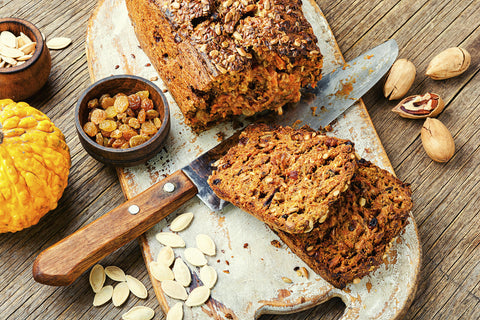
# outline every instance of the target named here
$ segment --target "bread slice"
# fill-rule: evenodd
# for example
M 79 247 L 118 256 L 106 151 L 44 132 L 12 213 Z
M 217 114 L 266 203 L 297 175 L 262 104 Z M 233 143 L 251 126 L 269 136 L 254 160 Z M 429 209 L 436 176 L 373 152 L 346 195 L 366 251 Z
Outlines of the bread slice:
M 281 106 L 289 102 L 297 102 L 300 98 L 300 88 L 309 85 L 315 86 L 321 76 L 322 58 L 313 29 L 302 13 L 301 0 L 227 0 L 223 1 L 205 0 L 126 0 L 126 5 L 138 39 L 141 46 L 164 81 L 184 115 L 186 123 L 198 132 L 216 122 L 237 115 L 250 116 L 262 110 L 275 110 L 282 112 Z
M 317 224 L 311 232 L 303 234 L 293 234 L 277 231 L 280 238 L 309 266 L 317 273 L 337 288 L 343 288 L 349 283 L 366 275 L 377 268 L 383 262 L 384 256 L 391 243 L 405 227 L 412 206 L 411 193 L 409 186 L 396 178 L 390 173 L 365 160 L 360 160 L 358 164 L 358 169 L 351 182 L 350 187 L 332 207 L 330 215 L 323 224 Z
M 310 232 L 315 224 L 322 224 L 327 218 L 331 206 L 348 187 L 356 169 L 356 159 L 353 143 L 349 141 L 326 136 L 307 128 L 295 130 L 289 127 L 271 126 L 264 124 L 256 124 L 248 127 L 241 133 L 238 145 L 230 149 L 227 154 L 216 163 L 216 169 L 208 179 L 209 184 L 218 196 L 258 218 L 274 228 L 290 233 Z

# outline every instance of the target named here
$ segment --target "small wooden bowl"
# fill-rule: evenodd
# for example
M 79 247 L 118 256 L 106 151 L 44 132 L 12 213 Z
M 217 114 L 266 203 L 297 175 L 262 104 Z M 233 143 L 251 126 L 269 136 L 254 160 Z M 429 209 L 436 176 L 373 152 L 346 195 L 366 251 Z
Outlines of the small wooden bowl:
M 75 110 L 75 122 L 76 130 L 82 145 L 91 156 L 102 163 L 120 167 L 125 167 L 137 165 L 145 162 L 160 152 L 163 147 L 163 143 L 169 132 L 170 128 L 170 114 L 167 101 L 163 93 L 156 85 L 149 81 L 140 77 L 131 75 L 118 75 L 105 78 L 93 84 L 87 88 L 78 101 Z M 98 144 L 89 136 L 83 131 L 83 126 L 88 120 L 88 115 L 90 111 L 87 105 L 89 101 L 96 98 L 100 98 L 103 94 L 109 94 L 113 97 L 116 93 L 123 93 L 129 95 L 144 90 L 148 90 L 150 94 L 150 98 L 153 102 L 156 109 L 159 113 L 162 124 L 157 133 L 146 142 L 137 146 L 125 149 L 117 149 L 110 147 L 105 147 Z
M 0 32 L 8 30 L 18 36 L 22 32 L 29 37 L 32 41 L 36 42 L 36 48 L 32 57 L 22 64 L 23 65 L 7 68 L 0 68 L 0 99 L 9 98 L 15 101 L 20 101 L 32 96 L 40 90 L 47 81 L 51 70 L 51 56 L 41 33 L 32 23 L 24 20 L 13 18 L 4 18 L 0 20 Z

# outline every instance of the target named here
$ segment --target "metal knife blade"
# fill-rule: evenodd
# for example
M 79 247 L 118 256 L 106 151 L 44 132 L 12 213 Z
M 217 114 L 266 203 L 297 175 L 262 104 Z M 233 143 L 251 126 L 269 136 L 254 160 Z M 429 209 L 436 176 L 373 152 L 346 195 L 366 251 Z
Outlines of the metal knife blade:
M 358 100 L 382 78 L 390 68 L 398 56 L 398 47 L 395 40 L 390 40 L 341 66 L 323 77 L 314 88 L 307 89 L 302 95 L 302 99 L 294 106 L 289 108 L 281 115 L 273 115 L 273 122 L 282 125 L 293 125 L 300 126 L 307 125 L 314 129 L 318 129 L 327 125 L 333 121 Z M 213 170 L 211 165 L 237 143 L 239 131 L 231 137 L 225 140 L 193 161 L 181 170 L 188 176 L 198 189 L 198 196 L 212 211 L 219 211 L 229 203 L 217 197 L 206 181 Z

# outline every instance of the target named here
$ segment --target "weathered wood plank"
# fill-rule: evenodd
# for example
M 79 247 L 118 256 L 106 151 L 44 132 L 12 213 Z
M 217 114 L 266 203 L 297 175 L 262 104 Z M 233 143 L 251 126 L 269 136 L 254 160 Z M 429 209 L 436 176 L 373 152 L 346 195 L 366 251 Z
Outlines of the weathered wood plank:
M 395 103 L 386 101 L 382 96 L 381 85 L 377 85 L 364 98 L 375 126 L 398 176 L 412 183 L 415 203 L 414 214 L 417 218 L 425 256 L 417 296 L 405 319 L 477 319 L 480 312 L 480 252 L 478 191 L 480 186 L 478 164 L 480 160 L 480 92 L 479 62 L 480 58 L 480 1 L 412 0 L 346 0 L 334 1 L 318 0 L 319 4 L 327 17 L 341 49 L 348 60 L 392 36 L 398 41 L 401 51 L 400 56 L 412 60 L 417 66 L 418 76 L 410 92 L 414 94 L 431 90 L 442 95 L 447 103 L 447 109 L 438 117 L 451 129 L 457 144 L 457 154 L 448 164 L 435 164 L 424 154 L 419 136 L 422 121 L 412 121 L 399 118 L 390 112 Z M 156 319 L 163 318 L 149 281 L 137 242 L 132 242 L 105 259 L 101 263 L 119 265 L 147 285 L 150 297 L 144 302 L 131 296 L 123 308 L 104 307 L 96 308 L 91 306 L 93 295 L 88 286 L 88 275 L 84 275 L 69 287 L 61 288 L 48 287 L 35 283 L 31 277 L 31 265 L 36 255 L 43 249 L 122 202 L 123 196 L 114 170 L 103 166 L 90 158 L 79 144 L 72 121 L 74 104 L 81 92 L 89 83 L 84 46 L 87 19 L 96 4 L 96 0 L 74 1 L 42 0 L 22 3 L 16 0 L 0 0 L 0 16 L 13 16 L 27 19 L 38 25 L 47 36 L 70 36 L 73 40 L 72 46 L 60 51 L 52 51 L 53 68 L 48 84 L 37 97 L 27 101 L 48 114 L 63 131 L 71 150 L 73 164 L 68 186 L 58 208 L 42 219 L 38 225 L 19 233 L 0 235 L 0 282 L 4 299 L 0 303 L 1 318 L 36 319 L 118 319 L 123 311 L 134 305 L 149 305 L 157 311 Z M 441 81 L 426 79 L 423 74 L 430 59 L 444 48 L 458 45 L 465 47 L 472 55 L 472 66 L 465 74 L 457 78 Z M 335 319 L 341 315 L 344 306 L 338 301 L 332 301 L 313 309 L 290 316 L 265 316 L 261 319 Z

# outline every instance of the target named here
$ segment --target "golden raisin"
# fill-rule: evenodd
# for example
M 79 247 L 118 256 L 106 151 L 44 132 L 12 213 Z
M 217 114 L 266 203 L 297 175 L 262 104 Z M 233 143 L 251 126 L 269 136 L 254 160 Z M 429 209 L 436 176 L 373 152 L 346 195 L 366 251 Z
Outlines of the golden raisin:
M 128 125 L 134 129 L 138 129 L 142 126 L 141 125 L 138 119 L 136 118 L 130 118 L 128 122 Z
M 154 118 L 153 121 L 154 124 L 157 129 L 161 129 L 160 128 L 162 124 L 162 120 L 161 122 L 160 118 Z
M 123 131 L 122 133 L 123 137 L 127 140 L 129 140 L 134 136 L 138 135 L 139 134 L 135 131 L 131 129 L 128 131 Z
M 87 105 L 89 109 L 91 109 L 98 108 L 99 104 L 99 102 L 97 98 L 96 98 L 94 99 L 93 99 L 89 101 L 88 101 Z
M 115 108 L 118 113 L 122 113 L 126 111 L 129 106 L 128 98 L 125 96 L 118 96 L 115 100 L 114 104 Z
M 137 118 L 140 123 L 144 123 L 146 118 L 146 113 L 144 109 L 140 109 L 140 111 L 138 113 Z
M 100 123 L 99 124 L 99 128 L 104 131 L 110 132 L 114 131 L 117 127 L 117 123 L 115 121 L 111 120 L 105 120 Z
M 101 133 L 103 137 L 105 137 L 109 138 L 111 134 L 111 132 L 102 130 L 100 130 L 100 134 Z
M 101 106 L 103 109 L 107 109 L 108 107 L 113 106 L 114 102 L 114 99 L 109 96 L 111 95 L 106 94 L 101 96 L 99 101 Z
M 139 96 L 141 100 L 143 100 L 149 97 L 149 91 L 145 90 L 144 91 L 140 91 L 135 94 Z
M 115 129 L 110 135 L 110 137 L 117 139 L 122 138 L 123 138 L 123 134 L 119 129 Z
M 141 104 L 141 99 L 139 95 L 137 94 L 131 94 L 133 95 L 129 95 L 128 98 L 129 104 L 131 109 L 136 110 L 137 110 L 140 108 Z M 148 98 L 148 95 L 147 96 Z
M 148 136 L 152 136 L 153 135 L 158 131 L 156 127 L 152 122 L 148 121 L 146 122 L 144 122 L 141 126 L 140 133 Z
M 142 99 L 141 106 L 141 108 L 145 110 L 146 111 L 153 109 L 154 107 L 152 100 L 148 98 L 144 98 L 146 99 Z
M 91 136 L 89 137 L 95 137 L 98 132 L 98 130 L 96 126 L 93 122 L 88 122 L 84 125 L 83 129 L 87 135 Z
M 129 139 L 129 143 L 131 147 L 134 147 L 139 145 L 145 142 L 146 141 L 144 136 L 140 135 L 135 135 Z
M 101 109 L 94 109 L 91 113 L 90 117 L 90 121 L 97 125 L 99 124 L 107 118 L 107 115 L 105 111 Z
M 95 137 L 95 139 L 96 143 L 102 146 L 103 146 L 103 137 L 101 133 L 97 133 Z
M 127 107 L 126 114 L 130 117 L 136 117 L 136 114 L 134 110 L 130 107 L 128 109 Z M 131 107 L 131 104 L 130 105 Z
M 123 137 L 119 138 L 118 138 L 114 140 L 111 146 L 114 148 L 119 148 L 124 144 L 127 142 Z
M 117 112 L 114 106 L 112 106 L 108 107 L 105 111 L 107 116 L 107 118 L 112 119 L 116 117 L 117 116 Z
M 146 118 L 148 119 L 152 119 L 158 117 L 159 117 L 159 115 L 158 111 L 157 111 L 153 109 L 146 111 Z

